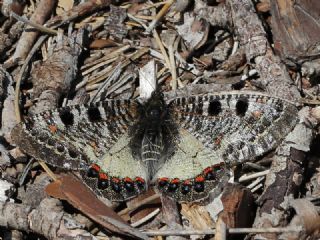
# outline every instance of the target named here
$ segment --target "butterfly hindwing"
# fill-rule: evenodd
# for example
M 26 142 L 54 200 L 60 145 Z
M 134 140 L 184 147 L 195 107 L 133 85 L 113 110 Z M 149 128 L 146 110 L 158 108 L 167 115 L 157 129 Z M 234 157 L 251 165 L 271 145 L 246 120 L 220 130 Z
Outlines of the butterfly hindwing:
M 81 171 L 82 178 L 94 191 L 110 200 L 121 201 L 134 197 L 147 189 L 148 170 L 139 158 L 135 156 L 132 152 L 130 140 L 132 138 L 125 132 L 118 140 L 108 151 L 105 151 L 104 155 L 99 158 L 94 164 L 92 164 L 88 170 Z
M 230 176 L 230 172 L 225 165 L 221 158 L 208 148 L 204 147 L 204 145 L 190 133 L 184 129 L 180 129 L 176 141 L 175 150 L 171 156 L 169 156 L 165 164 L 160 168 L 155 176 L 153 181 L 156 185 L 159 191 L 179 201 L 193 201 L 207 197 L 210 192 L 216 188 L 218 192 L 214 194 L 218 194 L 222 185 L 226 184 Z

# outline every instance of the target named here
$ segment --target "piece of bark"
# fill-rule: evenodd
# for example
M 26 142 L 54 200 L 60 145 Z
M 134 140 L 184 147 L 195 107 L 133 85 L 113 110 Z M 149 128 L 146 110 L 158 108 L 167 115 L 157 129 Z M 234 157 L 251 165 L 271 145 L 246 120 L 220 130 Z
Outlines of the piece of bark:
M 223 211 L 220 216 L 229 228 L 247 227 L 251 227 L 254 220 L 256 207 L 254 202 L 254 198 L 250 190 L 245 188 L 238 184 L 228 184 L 223 193 L 221 199 L 224 207 Z
M 184 40 L 184 42 L 187 46 L 189 51 L 190 50 L 197 49 L 204 45 L 207 41 L 208 36 L 209 32 L 209 25 L 205 20 L 196 18 L 196 15 L 190 12 L 186 12 L 183 16 L 184 20 L 183 24 L 179 25 L 176 26 L 176 29 L 180 37 L 181 36 Z
M 318 0 L 307 0 L 309 1 L 301 0 L 296 1 L 286 0 L 277 0 L 275 1 L 270 1 L 271 9 L 270 8 L 271 20 L 271 29 L 273 34 L 275 50 L 280 54 L 283 59 L 287 58 L 296 61 L 305 61 L 312 58 L 314 56 L 320 54 L 319 48 L 320 44 L 319 40 L 320 32 L 320 23 L 319 16 L 320 6 Z
M 218 5 L 216 6 L 208 6 L 208 5 L 207 1 L 199 0 L 198 0 L 194 2 L 194 12 L 195 14 L 209 22 L 212 26 L 218 26 L 222 28 L 228 28 L 231 26 L 231 22 L 230 9 L 227 3 L 223 1 Z
M 195 6 L 195 12 L 214 26 L 224 27 L 235 33 L 239 40 L 240 44 L 240 50 L 244 49 L 247 61 L 250 62 L 256 61 L 254 67 L 258 70 L 260 77 L 259 79 L 250 81 L 254 84 L 272 94 L 279 97 L 294 101 L 300 98 L 299 92 L 294 85 L 285 67 L 281 62 L 279 58 L 274 55 L 267 38 L 267 35 L 261 22 L 256 12 L 252 1 L 246 0 L 229 0 L 224 3 L 222 3 L 215 7 L 209 6 L 203 1 L 196 1 Z
M 83 229 L 84 226 L 74 221 L 71 216 L 63 211 L 63 207 L 58 199 L 46 198 L 35 208 L 31 208 L 30 206 L 22 204 L 0 202 L 0 222 L 0 226 L 5 227 L 8 229 L 16 229 L 25 232 L 31 232 L 39 234 L 49 239 L 64 239 L 72 237 L 88 237 L 85 239 L 94 239 L 92 235 Z
M 221 217 L 219 217 L 217 221 L 216 226 L 214 240 L 227 240 L 227 225 L 226 225 Z
M 311 121 L 315 123 L 315 120 L 310 117 L 310 109 L 306 107 L 299 112 L 300 122 L 288 136 L 284 140 L 282 144 L 278 147 L 271 166 L 270 171 L 266 178 L 265 189 L 259 200 L 259 206 L 254 225 L 256 227 L 272 227 L 287 226 L 289 217 L 288 206 L 288 199 L 298 197 L 299 188 L 303 180 L 303 167 L 306 155 L 306 154 L 310 149 L 309 148 L 312 138 L 312 126 L 310 126 Z M 265 234 L 263 235 L 256 235 L 254 239 L 278 239 L 276 234 Z
M 105 30 L 116 40 L 121 41 L 125 38 L 128 32 L 128 30 L 124 22 L 127 17 L 126 9 L 121 8 L 113 5 L 110 5 L 110 13 L 108 17 L 106 19 L 104 25 Z
M 0 100 L 1 122 L 1 131 L 3 135 L 7 141 L 11 142 L 10 133 L 12 129 L 17 123 L 14 110 L 14 96 L 13 79 L 11 75 L 4 69 L 0 65 Z
M 198 204 L 190 203 L 182 203 L 181 206 L 181 216 L 182 214 L 184 220 L 188 220 L 187 221 L 183 221 L 184 225 L 185 228 L 191 230 L 204 230 L 211 229 L 215 227 L 213 220 L 208 212 L 207 208 L 206 207 L 208 206 L 202 206 Z
M 289 227 L 299 229 L 300 227 L 301 231 L 299 234 L 295 233 L 284 233 L 279 236 L 280 239 L 301 240 L 308 239 L 319 239 L 320 235 L 320 217 L 318 213 L 317 208 L 309 201 L 305 199 L 294 199 L 289 201 L 290 206 L 295 210 L 295 215 L 290 222 Z
M 61 15 L 53 17 L 50 21 L 48 21 L 46 25 L 50 27 L 53 26 L 58 27 L 56 26 L 61 26 L 62 24 L 66 24 L 70 22 L 79 17 L 90 14 L 91 13 L 102 9 L 109 6 L 113 1 L 111 0 L 89 0 L 75 6 L 70 10 Z
M 34 66 L 31 72 L 31 78 L 33 85 L 34 98 L 38 98 L 38 103 L 29 110 L 34 113 L 38 113 L 48 109 L 56 108 L 61 97 L 62 96 L 68 93 L 72 82 L 76 77 L 78 69 L 77 67 L 78 63 L 78 58 L 82 51 L 83 40 L 86 34 L 85 29 L 81 29 L 77 32 L 74 32 L 71 37 L 57 36 L 57 42 L 51 50 L 50 50 L 48 58 L 44 61 Z
M 28 26 L 22 34 L 17 45 L 15 52 L 12 57 L 13 61 L 19 60 L 23 61 L 27 56 L 29 52 L 37 38 L 39 34 L 38 30 L 35 30 L 32 26 Z M 41 0 L 37 6 L 36 10 L 35 11 L 30 19 L 30 21 L 41 25 L 45 23 L 45 22 L 50 16 L 56 3 L 56 0 Z
M 163 222 L 171 229 L 176 229 L 174 230 L 181 229 L 182 229 L 182 227 L 180 217 L 180 212 L 179 214 L 177 203 L 173 200 L 167 197 L 162 195 L 161 197 L 162 207 Z M 168 236 L 167 239 L 172 240 L 180 240 L 185 239 L 184 237 L 176 236 Z
M 313 86 L 309 83 L 312 82 L 316 83 L 318 78 L 319 78 L 320 74 L 320 58 L 317 59 L 310 61 L 308 61 L 302 64 L 301 69 L 301 74 L 304 78 L 305 77 L 310 80 L 308 84 L 310 84 L 309 87 Z
M 11 161 L 10 161 L 11 159 L 9 154 L 9 150 L 7 149 L 6 148 L 1 142 L 0 144 L 0 171 L 5 171 L 3 170 L 7 168 L 7 167 L 11 165 Z
M 6 32 L 5 29 L 1 29 L 0 36 L 0 55 L 3 60 L 4 58 L 9 56 L 5 56 L 8 54 L 7 50 L 12 46 L 23 31 L 24 23 L 20 22 L 17 22 L 12 25 L 9 23 L 10 25 L 9 32 Z
M 18 190 L 17 198 L 26 205 L 30 206 L 31 208 L 35 208 L 39 205 L 41 201 L 47 197 L 47 195 L 44 190 L 46 186 L 50 183 L 50 179 L 47 174 L 44 173 L 39 176 L 36 177 L 35 180 L 28 184 L 24 186 L 19 187 Z
M 10 12 L 12 11 L 19 15 L 22 13 L 26 2 L 24 1 L 26 0 L 2 0 L 1 7 L 1 12 L 4 16 L 9 17 L 10 17 Z
M 317 164 L 315 165 L 311 165 L 312 170 L 316 172 L 314 174 L 311 178 L 309 183 L 307 183 L 307 187 L 308 191 L 306 195 L 311 198 L 316 199 L 320 196 L 320 171 L 318 157 L 316 156 L 315 155 L 314 160 Z M 314 168 L 314 167 L 317 167 L 315 171 Z M 318 148 L 317 149 L 318 151 Z
M 300 95 L 296 87 L 293 83 L 285 67 L 281 62 L 279 58 L 274 55 L 267 38 L 266 33 L 253 5 L 252 1 L 248 0 L 229 0 L 227 1 L 231 8 L 231 14 L 234 26 L 234 30 L 240 41 L 240 46 L 244 47 L 247 61 L 255 61 L 255 68 L 261 77 L 257 80 L 250 81 L 259 87 L 274 95 L 291 101 L 295 101 L 299 99 Z

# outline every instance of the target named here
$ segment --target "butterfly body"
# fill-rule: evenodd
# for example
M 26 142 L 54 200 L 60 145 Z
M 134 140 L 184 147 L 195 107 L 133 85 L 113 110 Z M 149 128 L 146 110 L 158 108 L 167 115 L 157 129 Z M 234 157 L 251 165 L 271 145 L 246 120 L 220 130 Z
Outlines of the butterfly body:
M 27 153 L 54 166 L 74 170 L 79 170 L 84 182 L 98 194 L 112 200 L 120 201 L 132 198 L 145 191 L 148 187 L 153 186 L 161 193 L 180 201 L 195 201 L 207 197 L 210 192 L 222 187 L 228 180 L 233 165 L 252 160 L 266 152 L 274 149 L 297 123 L 297 109 L 292 103 L 263 94 L 252 92 L 228 92 L 216 94 L 208 94 L 164 100 L 163 95 L 156 91 L 149 100 L 144 103 L 134 100 L 111 100 L 88 105 L 67 107 L 45 112 L 29 118 L 23 123 L 14 128 L 12 135 L 18 146 Z

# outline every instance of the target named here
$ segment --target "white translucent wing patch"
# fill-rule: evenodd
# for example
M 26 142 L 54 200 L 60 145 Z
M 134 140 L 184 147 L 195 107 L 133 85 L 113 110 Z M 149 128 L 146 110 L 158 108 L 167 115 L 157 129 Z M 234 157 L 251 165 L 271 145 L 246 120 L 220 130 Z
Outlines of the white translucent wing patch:
M 172 157 L 168 159 L 166 163 L 162 166 L 156 174 L 155 179 L 166 177 L 184 179 L 193 178 L 200 174 L 206 168 L 216 164 L 219 164 L 221 161 L 219 156 L 211 150 L 207 148 L 194 136 L 183 129 L 179 130 L 180 136 L 180 141 L 177 146 L 177 149 Z
M 128 134 L 124 134 L 124 135 L 120 137 L 116 143 L 110 148 L 108 152 L 101 157 L 96 163 L 101 167 L 102 171 L 106 172 L 108 175 L 123 178 L 128 177 L 133 179 L 136 177 L 141 177 L 147 180 L 148 176 L 147 170 L 142 161 L 133 157 L 132 151 L 129 145 L 130 143 L 130 138 Z

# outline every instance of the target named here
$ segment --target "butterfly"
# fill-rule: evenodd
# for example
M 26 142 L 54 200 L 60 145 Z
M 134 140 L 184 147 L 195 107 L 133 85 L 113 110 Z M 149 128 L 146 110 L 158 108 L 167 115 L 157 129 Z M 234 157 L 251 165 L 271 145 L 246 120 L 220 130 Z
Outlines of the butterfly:
M 114 201 L 123 201 L 134 197 L 153 186 L 157 191 L 180 202 L 198 201 L 207 198 L 209 194 L 223 187 L 230 177 L 232 166 L 254 159 L 275 148 L 297 123 L 297 108 L 293 103 L 261 93 L 245 91 L 234 91 L 165 99 L 162 93 L 155 91 L 147 101 L 142 102 L 137 99 L 131 100 L 109 100 L 82 105 L 69 106 L 47 111 L 27 118 L 13 129 L 12 136 L 16 144 L 26 153 L 51 165 L 60 168 L 79 171 L 84 183 L 97 194 Z

